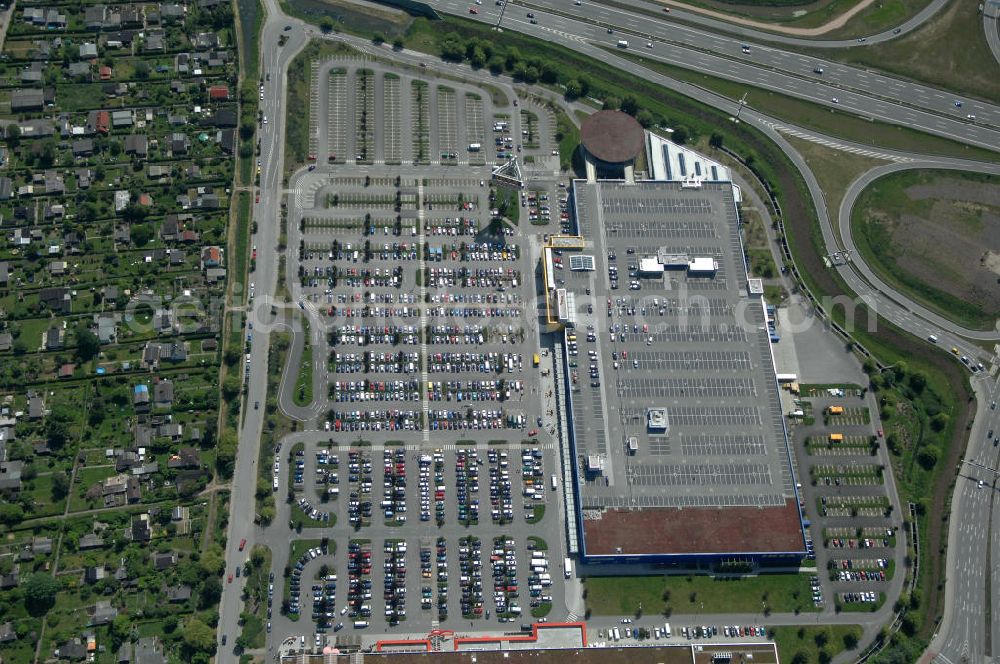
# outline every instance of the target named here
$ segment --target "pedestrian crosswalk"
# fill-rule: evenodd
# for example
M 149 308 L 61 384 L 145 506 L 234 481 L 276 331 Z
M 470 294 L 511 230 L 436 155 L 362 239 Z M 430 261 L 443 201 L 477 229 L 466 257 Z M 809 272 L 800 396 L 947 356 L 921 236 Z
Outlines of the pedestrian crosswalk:
M 815 135 L 800 129 L 773 122 L 760 120 L 761 122 L 779 132 L 818 144 L 829 148 L 862 156 L 900 163 L 910 163 L 916 160 L 910 157 L 888 153 L 855 145 L 850 145 L 828 138 Z

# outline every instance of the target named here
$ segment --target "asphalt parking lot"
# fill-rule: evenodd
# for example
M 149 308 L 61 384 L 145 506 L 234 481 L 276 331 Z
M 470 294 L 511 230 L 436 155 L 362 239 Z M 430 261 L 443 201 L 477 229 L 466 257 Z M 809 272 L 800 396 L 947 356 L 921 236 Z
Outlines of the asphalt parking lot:
M 543 391 L 539 366 L 534 267 L 538 258 L 525 230 L 500 222 L 491 184 L 491 168 L 523 148 L 517 103 L 500 109 L 496 92 L 386 69 L 377 64 L 348 61 L 321 64 L 318 113 L 315 164 L 301 174 L 289 203 L 289 276 L 298 306 L 309 314 L 309 329 L 323 328 L 311 347 L 315 370 L 323 374 L 327 393 L 314 395 L 309 443 L 284 448 L 276 459 L 276 493 L 291 498 L 290 521 L 292 539 L 329 543 L 324 552 L 318 544 L 288 563 L 288 572 L 274 568 L 289 597 L 268 625 L 273 643 L 321 634 L 398 634 L 474 626 L 495 630 L 500 624 L 566 615 L 559 493 L 552 478 L 562 474 Z M 524 199 L 521 214 L 554 215 L 556 194 L 542 185 L 554 202 Z M 565 200 L 557 214 L 566 222 Z

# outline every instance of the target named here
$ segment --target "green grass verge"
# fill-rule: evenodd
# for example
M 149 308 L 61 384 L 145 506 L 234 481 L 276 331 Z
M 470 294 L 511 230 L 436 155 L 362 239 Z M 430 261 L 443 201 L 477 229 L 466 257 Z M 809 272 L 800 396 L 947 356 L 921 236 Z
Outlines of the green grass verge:
M 235 246 L 231 248 L 232 258 L 230 277 L 234 284 L 234 291 L 239 297 L 239 303 L 246 298 L 247 286 L 246 280 L 249 252 L 249 229 L 251 221 L 251 195 L 247 192 L 240 192 L 237 197 Z
M 299 406 L 308 406 L 312 404 L 313 398 L 313 361 L 311 343 L 311 338 L 308 326 L 308 321 L 302 320 L 303 332 L 305 338 L 301 358 L 299 364 L 295 389 L 294 388 L 293 399 L 294 403 Z
M 746 577 L 672 576 L 605 577 L 585 577 L 587 609 L 594 615 L 637 615 L 641 607 L 642 613 L 668 615 L 675 612 L 686 615 L 721 613 L 806 612 L 818 611 L 811 599 L 810 574 L 774 574 Z
M 868 265 L 891 286 L 944 317 L 971 329 L 993 329 L 1000 311 L 983 309 L 979 299 L 971 295 L 964 298 L 944 291 L 912 274 L 899 264 L 900 251 L 884 224 L 886 220 L 898 221 L 901 216 L 909 214 L 925 219 L 931 219 L 936 201 L 932 199 L 912 200 L 906 193 L 906 189 L 915 185 L 926 184 L 933 185 L 936 177 L 944 177 L 950 180 L 963 180 L 970 183 L 999 182 L 996 178 L 976 173 L 925 170 L 890 174 L 874 182 L 860 195 L 854 208 L 851 220 L 853 237 L 858 248 Z M 926 259 L 936 268 L 932 271 L 936 280 L 946 280 L 950 277 L 948 269 L 931 255 Z M 970 211 L 968 223 L 981 225 L 986 206 L 969 202 L 980 212 Z M 966 239 L 956 237 L 956 244 Z
M 265 644 L 265 634 L 264 625 L 267 619 L 267 604 L 269 577 L 271 566 L 272 554 L 268 547 L 256 545 L 250 553 L 251 563 L 245 590 L 242 634 L 237 639 L 237 645 L 245 649 L 263 648 Z M 253 562 L 256 554 L 258 563 Z
M 501 215 L 515 225 L 519 224 L 520 208 L 519 192 L 512 187 L 506 186 L 497 186 L 495 189 L 495 198 L 493 205 L 499 210 Z
M 552 602 L 543 602 L 537 607 L 531 608 L 531 613 L 532 617 L 537 618 L 542 618 L 548 616 L 551 611 L 553 607 Z
M 557 110 L 555 114 L 556 118 L 556 136 L 559 146 L 560 167 L 565 171 L 571 169 L 574 154 L 580 142 L 580 134 L 579 129 L 575 123 L 561 110 Z
M 303 49 L 292 61 L 289 65 L 287 77 L 287 108 L 295 108 L 298 112 L 288 114 L 286 118 L 285 151 L 285 168 L 286 174 L 293 172 L 306 162 L 308 155 L 308 140 L 310 117 L 309 89 L 312 83 L 310 79 L 311 62 L 341 55 L 360 55 L 356 50 L 342 43 L 312 40 Z
M 777 645 L 780 662 L 803 664 L 828 661 L 842 651 L 855 649 L 864 631 L 859 625 L 828 625 L 826 626 L 786 626 L 769 628 L 769 633 Z
M 546 506 L 543 504 L 539 505 L 533 505 L 532 516 L 525 521 L 529 524 L 535 524 L 541 521 L 544 517 L 546 510 Z
M 963 144 L 907 127 L 871 120 L 840 109 L 835 109 L 776 92 L 649 59 L 626 51 L 607 49 L 617 55 L 637 62 L 650 69 L 679 80 L 699 86 L 733 100 L 737 100 L 747 93 L 747 105 L 758 111 L 800 127 L 877 148 L 883 148 L 929 155 L 939 155 L 996 162 L 1000 157 L 996 152 Z
M 534 544 L 535 550 L 540 551 L 547 551 L 548 547 L 547 543 L 543 538 L 536 536 L 529 536 L 527 539 L 529 543 Z

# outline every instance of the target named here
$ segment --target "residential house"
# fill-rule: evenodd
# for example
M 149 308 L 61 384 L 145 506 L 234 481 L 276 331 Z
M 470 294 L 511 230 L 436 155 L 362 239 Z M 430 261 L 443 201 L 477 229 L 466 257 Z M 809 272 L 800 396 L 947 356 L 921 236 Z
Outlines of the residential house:
M 74 638 L 57 648 L 54 653 L 56 657 L 60 660 L 79 661 L 84 660 L 87 656 L 87 647 L 85 642 L 79 638 Z
M 66 69 L 67 75 L 71 78 L 77 78 L 79 77 L 88 80 L 91 78 L 91 63 L 87 62 L 75 62 L 69 64 Z
M 135 120 L 134 111 L 132 110 L 119 110 L 111 112 L 111 126 L 114 128 L 130 127 L 134 125 Z
M 229 100 L 229 90 L 227 86 L 223 85 L 217 85 L 208 87 L 208 96 L 210 101 L 224 102 Z
M 16 567 L 13 571 L 7 574 L 0 574 L 0 590 L 6 590 L 17 587 L 20 580 L 19 571 Z
M 141 485 L 139 481 L 136 477 L 129 477 L 126 482 L 126 490 L 125 497 L 128 504 L 135 504 L 141 501 L 142 496 Z M 157 462 L 153 462 L 154 466 Z
M 146 158 L 148 151 L 148 140 L 146 135 L 130 135 L 125 137 L 125 152 L 142 158 Z
M 101 566 L 90 566 L 85 568 L 84 573 L 84 581 L 87 583 L 92 584 L 102 580 L 107 577 L 107 572 L 104 566 L 100 565 Z
M 28 415 L 29 419 L 34 420 L 41 419 L 45 414 L 45 407 L 43 397 L 29 392 L 28 397 Z
M 178 132 L 175 132 L 170 135 L 169 140 L 170 151 L 174 156 L 187 154 L 190 148 L 190 140 L 186 134 Z
M 34 61 L 27 65 L 20 71 L 19 76 L 21 83 L 29 85 L 41 83 L 44 77 L 45 63 L 40 61 Z
M 154 386 L 154 392 L 153 405 L 157 408 L 168 408 L 172 406 L 174 398 L 174 387 L 172 381 L 168 379 L 158 381 Z
M 149 412 L 151 406 L 149 390 L 148 386 L 144 384 L 135 386 L 133 396 L 133 405 L 137 413 L 144 413 Z
M 128 190 L 117 190 L 114 194 L 114 202 L 115 212 L 118 213 L 122 212 L 128 206 L 132 196 Z
M 21 477 L 24 463 L 20 460 L 0 461 L 0 494 L 8 496 L 13 496 L 19 493 L 21 489 L 22 481 Z
M 79 550 L 83 551 L 96 549 L 104 546 L 104 539 L 95 533 L 88 533 L 81 537 L 78 543 Z
M 51 554 L 53 547 L 52 539 L 47 537 L 36 537 L 38 536 L 32 538 L 32 545 L 31 545 L 33 553 L 37 555 L 46 555 Z
M 174 442 L 179 442 L 183 436 L 183 426 L 180 424 L 171 422 L 162 424 L 157 428 L 156 436 L 161 437 L 165 437 Z
M 185 8 L 181 5 L 177 3 L 161 3 L 159 6 L 159 11 L 162 21 L 168 23 L 178 21 L 183 19 L 185 14 Z
M 103 600 L 96 603 L 93 609 L 89 625 L 94 626 L 109 624 L 117 617 L 118 613 L 117 609 L 111 605 L 110 601 Z
M 98 53 L 97 46 L 92 42 L 84 42 L 79 45 L 79 56 L 81 60 L 97 59 Z
M 147 175 L 152 180 L 158 180 L 162 178 L 170 176 L 171 171 L 169 166 L 158 164 L 150 164 L 147 169 Z
M 236 129 L 223 129 L 219 131 L 217 140 L 222 150 L 225 154 L 232 155 L 235 153 L 236 147 Z
M 65 363 L 61 365 L 58 371 L 58 379 L 68 379 L 73 377 L 76 367 L 76 365 L 72 363 Z
M 94 150 L 94 143 L 92 139 L 84 138 L 72 142 L 72 155 L 77 158 L 82 157 L 88 157 L 92 155 Z
M 191 587 L 186 585 L 166 587 L 165 592 L 168 602 L 173 604 L 184 603 L 190 600 L 192 595 Z
M 106 15 L 107 15 L 107 7 L 103 5 L 93 5 L 87 7 L 84 12 L 84 25 L 88 31 L 97 31 L 103 29 Z
M 72 302 L 70 289 L 61 287 L 53 287 L 51 288 L 44 288 L 39 291 L 39 297 L 41 301 L 48 309 L 57 314 L 67 314 L 71 313 L 71 306 Z
M 0 643 L 7 643 L 17 639 L 17 635 L 12 621 L 7 621 L 0 625 Z
M 199 468 L 201 465 L 201 458 L 198 450 L 190 446 L 181 448 L 177 454 L 171 456 L 168 460 L 167 466 L 172 469 L 183 468 Z
M 42 89 L 34 88 L 27 88 L 25 89 L 15 89 L 11 94 L 10 98 L 11 112 L 15 113 L 22 112 L 39 111 L 43 109 L 44 105 L 44 97 Z
M 151 523 L 148 512 L 133 517 L 128 533 L 132 541 L 141 542 L 148 542 L 151 538 Z
M 152 556 L 152 563 L 155 569 L 161 571 L 168 569 L 176 565 L 178 558 L 176 552 L 170 551 L 172 552 L 158 553 L 154 553 Z
M 201 265 L 202 269 L 220 267 L 222 264 L 222 248 L 214 245 L 203 248 L 201 258 Z
M 64 342 L 64 332 L 62 328 L 54 327 L 47 330 L 44 339 L 44 348 L 48 351 L 59 350 L 63 348 Z
M 209 49 L 216 48 L 220 45 L 219 41 L 218 34 L 211 32 L 203 32 L 196 35 L 194 42 L 195 47 L 199 49 Z
M 235 110 L 230 108 L 219 108 L 214 111 L 211 116 L 203 118 L 202 125 L 219 128 L 235 128 L 238 124 L 238 118 Z
M 134 660 L 135 664 L 167 664 L 168 660 L 165 656 L 161 645 L 156 637 L 143 637 L 136 642 Z
M 96 316 L 96 328 L 95 333 L 101 344 L 107 344 L 113 343 L 117 340 L 116 322 L 115 317 L 110 314 L 101 314 Z
M 165 37 L 162 30 L 146 32 L 143 48 L 144 52 L 163 52 L 165 49 Z

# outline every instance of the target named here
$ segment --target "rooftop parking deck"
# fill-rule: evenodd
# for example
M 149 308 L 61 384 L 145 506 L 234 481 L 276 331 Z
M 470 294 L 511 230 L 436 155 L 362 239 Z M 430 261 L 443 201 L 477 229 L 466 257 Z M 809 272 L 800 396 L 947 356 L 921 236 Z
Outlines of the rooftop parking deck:
M 762 299 L 749 295 L 733 189 L 728 183 L 707 183 L 699 188 L 664 183 L 575 182 L 576 221 L 587 245 L 583 253 L 595 256 L 595 271 L 557 270 L 565 288 L 576 294 L 577 329 L 567 332 L 567 361 L 585 547 L 587 556 L 784 553 L 804 550 L 794 483 L 772 361 L 769 334 Z

